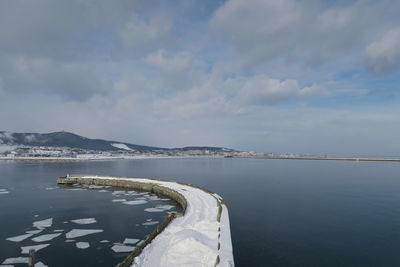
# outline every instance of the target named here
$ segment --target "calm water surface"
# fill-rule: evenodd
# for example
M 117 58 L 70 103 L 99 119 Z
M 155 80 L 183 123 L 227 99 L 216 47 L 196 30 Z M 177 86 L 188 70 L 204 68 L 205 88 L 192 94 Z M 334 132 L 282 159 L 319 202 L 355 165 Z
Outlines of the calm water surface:
M 93 186 L 67 186 L 57 187 L 56 181 L 59 171 L 64 172 L 69 168 L 69 163 L 17 162 L 0 162 L 0 267 L 3 261 L 21 257 L 27 257 L 27 254 L 21 254 L 21 248 L 29 246 L 44 245 L 48 246 L 37 251 L 36 256 L 37 260 L 49 266 L 114 266 L 121 261 L 128 255 L 130 250 L 156 227 L 158 223 L 164 220 L 168 212 L 177 211 L 177 203 L 167 198 L 146 192 L 142 192 L 120 188 Z M 41 232 L 28 236 L 22 236 L 37 230 L 42 227 Z M 85 230 L 95 230 L 95 234 L 83 235 Z M 68 233 L 77 233 L 82 236 L 68 236 Z M 17 266 L 26 266 L 26 264 L 21 264 Z M 49 240 L 40 240 L 44 238 Z
M 48 190 L 59 193 L 50 196 L 19 194 L 19 190 L 37 190 L 44 193 L 46 187 L 55 186 L 56 177 L 68 173 L 78 173 L 106 175 L 119 175 L 168 179 L 189 183 L 205 187 L 218 193 L 224 198 L 229 208 L 235 260 L 236 266 L 400 266 L 400 163 L 370 162 L 276 160 L 242 159 L 203 159 L 159 159 L 56 163 L 34 163 L 0 162 L 0 188 L 10 188 L 10 194 L 0 195 L 0 261 L 3 257 L 4 238 L 22 233 L 30 226 L 25 218 L 20 219 L 24 213 L 32 223 L 35 214 L 46 214 L 40 216 L 60 217 L 60 221 L 80 217 L 97 217 L 103 226 L 112 225 L 117 221 L 130 222 L 138 216 L 143 216 L 126 228 L 117 229 L 113 235 L 120 231 L 125 232 L 112 241 L 122 240 L 133 227 L 149 218 L 141 208 L 129 214 L 132 207 L 125 207 L 127 211 L 117 211 L 110 208 L 111 201 L 98 192 L 90 191 L 78 191 L 73 193 L 90 194 L 93 201 L 80 207 L 75 199 L 62 196 L 62 190 Z M 4 225 L 15 224 L 19 231 L 4 233 Z M 18 194 L 18 199 L 6 200 L 14 194 Z M 32 210 L 31 206 L 40 207 L 40 211 Z M 83 258 L 87 251 L 80 250 Z M 60 203 L 56 208 L 52 201 Z M 44 190 L 34 189 L 41 186 Z

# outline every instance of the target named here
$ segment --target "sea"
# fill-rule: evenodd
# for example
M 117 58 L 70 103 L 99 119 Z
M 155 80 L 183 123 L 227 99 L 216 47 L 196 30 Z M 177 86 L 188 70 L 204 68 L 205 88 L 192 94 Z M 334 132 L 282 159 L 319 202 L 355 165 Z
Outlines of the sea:
M 128 253 L 123 251 L 143 240 L 170 211 L 179 211 L 177 203 L 164 197 L 142 192 L 113 188 L 59 187 L 56 183 L 57 177 L 68 174 L 89 174 L 157 178 L 189 183 L 210 189 L 223 197 L 229 210 L 235 266 L 400 266 L 400 162 L 367 162 L 275 159 L 207 158 L 163 158 L 150 159 L 68 162 L 20 161 L 0 161 L 0 265 L 6 261 L 27 256 L 21 253 L 21 247 L 43 244 L 49 244 L 37 252 L 37 259 L 47 266 L 112 266 L 121 261 Z M 83 230 L 98 230 L 93 233 L 81 236 Z M 19 241 L 34 230 L 43 230 Z M 162 210 L 158 212 L 146 212 L 158 208 Z

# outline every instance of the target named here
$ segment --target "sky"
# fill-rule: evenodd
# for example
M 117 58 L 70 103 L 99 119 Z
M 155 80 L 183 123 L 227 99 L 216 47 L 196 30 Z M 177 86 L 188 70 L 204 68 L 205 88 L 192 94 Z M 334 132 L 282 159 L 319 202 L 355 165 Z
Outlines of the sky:
M 398 0 L 200 0 L 114 0 L 72 0 L 64 1 L 42 0 L 1 0 L 0 5 L 0 130 L 15 132 L 39 132 L 68 131 L 92 138 L 102 138 L 152 146 L 175 147 L 198 145 L 221 146 L 242 150 L 266 152 L 360 156 L 400 156 L 400 4 Z

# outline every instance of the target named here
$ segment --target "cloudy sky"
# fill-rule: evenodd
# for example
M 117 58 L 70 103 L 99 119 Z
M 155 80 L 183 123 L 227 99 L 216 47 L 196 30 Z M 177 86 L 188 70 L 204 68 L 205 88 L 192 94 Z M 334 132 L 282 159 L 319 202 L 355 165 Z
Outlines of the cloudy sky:
M 400 4 L 399 0 L 226 0 L 159 0 L 72 0 L 64 1 L 42 0 L 1 0 L 0 5 L 0 130 L 27 132 L 71 131 L 88 137 L 112 139 L 140 144 L 170 147 L 193 145 L 213 145 L 253 151 L 309 153 L 336 155 L 393 156 L 400 154 Z

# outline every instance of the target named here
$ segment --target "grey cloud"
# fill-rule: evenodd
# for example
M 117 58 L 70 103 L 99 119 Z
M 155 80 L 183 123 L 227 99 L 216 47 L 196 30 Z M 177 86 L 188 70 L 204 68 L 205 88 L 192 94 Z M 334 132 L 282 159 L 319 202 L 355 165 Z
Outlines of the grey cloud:
M 368 46 L 366 50 L 367 60 L 367 66 L 369 70 L 376 74 L 383 74 L 392 72 L 398 70 L 400 67 L 400 27 L 389 30 L 380 39 L 373 42 Z
M 106 93 L 106 84 L 90 67 L 82 64 L 57 62 L 47 59 L 37 58 L 33 59 L 20 56 L 1 56 L 0 68 L 1 86 L 3 93 L 14 94 L 20 94 L 25 96 L 28 94 L 46 94 L 60 96 L 67 100 L 82 101 L 87 99 L 97 94 L 102 94 Z
M 163 15 L 148 9 L 149 3 L 141 0 L 123 0 L 119 1 L 93 0 L 84 1 L 76 0 L 61 1 L 41 0 L 33 1 L 13 0 L 0 1 L 0 51 L 19 54 L 26 56 L 47 57 L 71 61 L 90 58 L 94 51 L 100 54 L 106 53 L 110 56 L 122 54 L 121 47 L 136 48 L 140 45 L 144 47 L 158 41 L 157 37 L 167 33 L 172 24 Z M 128 56 L 133 50 L 123 51 Z
M 337 60 L 344 57 L 353 57 L 360 54 L 368 43 L 380 30 L 388 27 L 394 23 L 399 22 L 398 16 L 400 5 L 399 1 L 375 1 L 363 0 L 348 2 L 338 5 L 333 4 L 328 7 L 321 1 L 305 1 L 285 0 L 281 1 L 269 0 L 229 0 L 215 13 L 210 25 L 211 29 L 217 33 L 222 33 L 229 37 L 239 52 L 245 65 L 251 66 L 270 61 L 275 58 L 282 58 L 288 61 L 313 66 L 317 66 L 323 63 Z

